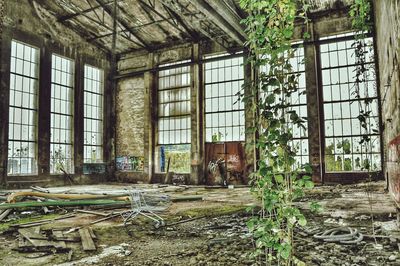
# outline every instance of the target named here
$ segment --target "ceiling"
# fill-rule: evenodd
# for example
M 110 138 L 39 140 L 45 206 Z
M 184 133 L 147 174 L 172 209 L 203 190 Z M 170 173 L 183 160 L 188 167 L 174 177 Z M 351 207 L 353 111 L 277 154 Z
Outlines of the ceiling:
M 245 13 L 239 8 L 239 0 L 35 0 L 30 0 L 40 5 L 56 17 L 58 22 L 63 24 L 77 32 L 89 42 L 108 52 L 113 52 L 114 1 L 117 3 L 116 14 L 116 45 L 115 50 L 117 54 L 140 50 L 151 51 L 177 44 L 205 40 L 212 40 L 229 50 L 235 47 L 242 46 L 246 39 L 244 28 L 240 23 L 241 19 L 245 17 Z M 308 0 L 313 10 L 319 10 L 334 6 L 338 2 L 348 2 L 348 0 Z

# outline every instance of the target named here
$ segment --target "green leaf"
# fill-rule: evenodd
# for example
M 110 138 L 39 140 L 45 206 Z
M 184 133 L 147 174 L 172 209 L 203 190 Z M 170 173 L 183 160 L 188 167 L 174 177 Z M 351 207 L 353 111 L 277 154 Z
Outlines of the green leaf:
M 305 188 L 310 189 L 314 188 L 314 183 L 311 181 L 306 181 L 304 185 L 305 185 Z
M 285 178 L 281 175 L 275 175 L 275 181 L 280 184 L 281 183 L 283 183 L 284 179 Z

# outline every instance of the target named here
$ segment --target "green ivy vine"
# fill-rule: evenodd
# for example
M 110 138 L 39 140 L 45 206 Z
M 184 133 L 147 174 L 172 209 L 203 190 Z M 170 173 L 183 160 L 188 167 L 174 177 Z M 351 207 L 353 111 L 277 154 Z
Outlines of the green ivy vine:
M 310 165 L 297 165 L 295 160 L 296 150 L 291 144 L 293 137 L 292 132 L 287 125 L 291 124 L 300 128 L 304 127 L 305 118 L 301 117 L 294 111 L 290 109 L 289 99 L 298 89 L 298 75 L 293 74 L 290 59 L 294 57 L 295 49 L 292 44 L 296 24 L 302 19 L 307 29 L 307 12 L 308 6 L 305 1 L 293 0 L 240 0 L 241 7 L 248 13 L 248 17 L 243 20 L 248 36 L 247 46 L 249 50 L 249 58 L 247 63 L 257 70 L 252 81 L 245 85 L 251 93 L 247 94 L 244 99 L 253 109 L 257 114 L 256 122 L 253 129 L 248 129 L 258 136 L 254 144 L 258 151 L 257 169 L 251 176 L 251 190 L 261 202 L 261 210 L 248 221 L 248 226 L 253 235 L 256 249 L 253 254 L 261 264 L 278 265 L 305 265 L 294 255 L 293 236 L 293 231 L 296 226 L 305 226 L 307 222 L 304 216 L 293 202 L 304 196 L 305 190 L 314 186 L 310 176 L 312 169 Z M 355 0 L 350 8 L 353 29 L 356 33 L 354 45 L 357 66 L 355 76 L 355 90 L 356 98 L 361 99 L 360 90 L 361 86 L 367 79 L 368 72 L 366 55 L 368 46 L 365 42 L 365 38 L 372 28 L 371 17 L 372 4 L 370 0 Z M 369 142 L 370 128 L 369 124 L 371 113 L 370 100 L 366 99 L 358 117 L 365 132 L 363 140 L 365 146 Z M 362 163 L 364 169 L 370 170 L 370 159 Z M 319 205 L 311 202 L 311 209 L 318 209 Z M 306 31 L 302 39 L 306 39 L 310 36 Z
M 255 240 L 255 248 L 254 257 L 258 259 L 261 264 L 278 265 L 305 265 L 293 254 L 293 231 L 296 226 L 305 226 L 307 222 L 305 217 L 293 202 L 304 196 L 305 189 L 313 188 L 314 184 L 311 179 L 312 168 L 308 165 L 298 165 L 295 159 L 296 149 L 290 144 L 294 137 L 288 123 L 304 129 L 305 118 L 299 116 L 295 111 L 290 109 L 289 98 L 298 91 L 298 74 L 294 74 L 290 60 L 294 57 L 295 53 L 292 43 L 296 23 L 301 19 L 307 24 L 306 12 L 308 7 L 305 3 L 294 0 L 271 0 L 267 1 L 253 0 L 240 0 L 241 7 L 248 13 L 248 17 L 243 21 L 247 28 L 248 40 L 246 44 L 250 52 L 248 63 L 259 70 L 253 81 L 245 85 L 251 93 L 243 99 L 248 102 L 258 114 L 255 125 L 252 131 L 257 133 L 258 137 L 254 144 L 260 154 L 257 163 L 258 168 L 251 176 L 252 191 L 261 202 L 261 210 L 248 221 L 248 226 Z M 308 38 L 308 32 L 303 37 Z M 318 207 L 313 203 L 314 208 Z

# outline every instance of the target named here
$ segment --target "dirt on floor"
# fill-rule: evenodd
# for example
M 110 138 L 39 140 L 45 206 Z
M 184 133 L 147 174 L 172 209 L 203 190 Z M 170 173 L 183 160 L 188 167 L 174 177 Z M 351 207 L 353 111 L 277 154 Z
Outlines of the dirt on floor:
M 37 213 L 16 213 L 9 216 L 9 220 L 0 224 L 0 231 L 4 231 L 0 238 L 0 265 L 175 265 L 260 265 L 257 259 L 250 256 L 254 249 L 252 237 L 247 228 L 246 223 L 251 216 L 244 208 L 255 203 L 248 188 L 221 189 L 209 189 L 199 187 L 176 189 L 170 188 L 161 192 L 179 196 L 202 195 L 204 200 L 172 203 L 168 209 L 160 214 L 167 225 L 155 229 L 155 223 L 144 216 L 135 219 L 127 226 L 122 225 L 123 218 L 119 216 L 91 226 L 96 236 L 95 243 L 98 250 L 89 252 L 82 250 L 81 243 L 66 243 L 72 249 L 72 253 L 21 253 L 13 250 L 18 244 L 17 233 L 9 229 L 12 223 L 26 222 Z M 400 265 L 399 245 L 400 241 L 400 232 L 396 220 L 396 206 L 384 189 L 384 182 L 343 186 L 325 186 L 317 187 L 307 193 L 307 198 L 295 204 L 302 208 L 308 219 L 307 227 L 295 231 L 295 255 L 308 265 Z M 355 244 L 342 244 L 326 242 L 315 239 L 314 235 L 332 228 L 350 227 L 356 229 L 364 235 L 363 240 Z M 42 231 L 56 228 L 66 230 L 71 227 L 82 226 L 98 219 L 97 215 L 77 213 L 75 217 L 65 219 L 41 226 Z M 317 201 L 324 207 L 319 214 L 312 214 L 309 210 L 309 200 Z M 55 209 L 52 218 L 65 210 Z M 90 186 L 72 189 L 91 190 Z M 116 212 L 121 209 L 93 211 Z M 160 189 L 148 185 L 147 189 Z M 43 219 L 47 216 L 40 216 L 35 219 Z M 25 216 L 20 220 L 13 220 Z

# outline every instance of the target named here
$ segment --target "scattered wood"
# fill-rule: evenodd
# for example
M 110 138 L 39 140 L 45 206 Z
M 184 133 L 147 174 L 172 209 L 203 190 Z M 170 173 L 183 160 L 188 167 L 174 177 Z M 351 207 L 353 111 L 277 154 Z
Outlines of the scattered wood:
M 105 221 L 116 217 L 120 216 L 120 213 L 117 213 L 112 215 L 96 220 L 84 225 L 77 227 L 72 228 L 65 233 L 68 234 L 72 232 L 76 231 L 91 225 Z
M 49 193 L 51 192 L 47 189 L 43 188 L 39 186 L 31 186 L 30 188 L 35 191 L 41 192 L 44 193 Z
M 45 247 L 52 248 L 50 247 L 61 248 L 65 248 L 57 242 L 41 239 L 39 239 L 44 237 L 39 233 L 35 232 L 35 228 L 22 228 L 18 230 L 18 233 L 31 243 L 33 246 L 38 247 Z
M 16 209 L 21 208 L 40 207 L 47 206 L 88 206 L 92 205 L 111 206 L 118 206 L 120 207 L 125 206 L 129 206 L 131 202 L 127 201 L 107 200 L 103 200 L 99 199 L 101 200 L 77 200 L 69 201 L 59 200 L 39 202 L 31 201 L 33 202 L 23 202 L 11 203 L 7 203 L 0 205 L 0 210 L 8 209 L 12 208 Z
M 1 221 L 7 217 L 10 213 L 12 210 L 13 209 L 7 209 L 3 211 L 0 211 L 0 221 Z
M 191 201 L 198 201 L 203 200 L 203 196 L 181 196 L 177 197 L 171 197 L 171 201 L 174 202 Z
M 88 228 L 82 228 L 78 230 L 82 240 L 82 246 L 84 251 L 95 251 L 96 249 L 96 247 L 92 238 L 90 232 Z
M 63 239 L 64 237 L 64 235 L 62 231 L 57 230 L 53 230 L 53 235 L 54 235 L 56 239 L 54 240 L 58 240 L 59 245 L 63 248 L 67 248 L 66 243 L 65 241 L 61 240 L 58 239 Z
M 97 237 L 94 232 L 92 228 L 90 227 L 88 227 L 89 231 L 90 234 L 93 239 L 97 239 Z
M 8 196 L 7 201 L 7 202 L 11 203 L 15 203 L 16 202 L 18 198 L 29 196 L 39 197 L 53 199 L 57 200 L 61 199 L 70 200 L 79 200 L 98 199 L 102 199 L 113 198 L 114 200 L 123 201 L 129 200 L 129 198 L 125 196 L 115 195 L 104 195 L 82 194 L 62 194 L 48 193 L 38 192 L 23 191 L 19 192 L 15 192 Z
M 97 212 L 96 211 L 84 210 L 77 209 L 76 211 L 75 209 L 76 212 L 90 214 L 101 216 L 106 217 L 110 215 L 109 213 Z
M 73 251 L 72 249 L 71 249 L 68 254 L 68 258 L 67 259 L 68 261 L 72 261 Z
M 75 217 L 75 215 L 73 214 L 67 214 L 65 215 L 51 219 L 47 219 L 31 222 L 26 223 L 22 224 L 14 224 L 9 227 L 26 228 L 41 225 L 53 222 L 57 220 L 60 220 Z

